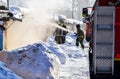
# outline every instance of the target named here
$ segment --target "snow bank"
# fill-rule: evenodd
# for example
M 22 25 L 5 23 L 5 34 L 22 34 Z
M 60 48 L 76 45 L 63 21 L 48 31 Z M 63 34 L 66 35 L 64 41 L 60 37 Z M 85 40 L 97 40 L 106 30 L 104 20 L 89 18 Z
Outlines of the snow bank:
M 23 47 L 15 50 L 10 51 L 6 51 L 3 56 L 2 54 L 1 56 L 3 57 L 1 58 L 0 59 L 6 63 L 7 63 L 8 67 L 14 71 L 15 73 L 19 75 L 25 79 L 52 79 L 57 78 L 59 72 L 59 68 L 60 64 L 59 59 L 50 51 L 49 50 L 46 46 L 41 43 L 34 43 L 36 44 L 25 46 L 27 47 Z
M 68 56 L 67 55 L 59 46 L 58 43 L 57 45 L 55 41 L 54 38 L 55 40 L 54 36 L 50 36 L 47 40 L 46 46 L 59 58 L 61 64 L 65 64 L 67 61 Z
M 83 50 L 79 50 L 80 48 L 81 47 L 76 47 L 75 43 L 76 41 L 76 35 L 73 33 L 68 33 L 66 36 L 66 40 L 65 44 L 56 44 L 55 39 L 54 41 L 54 36 L 50 36 L 47 40 L 47 43 L 45 45 L 58 57 L 61 63 L 62 64 L 66 64 L 66 63 L 69 57 L 70 58 L 78 58 L 84 56 L 83 52 L 82 54 Z M 84 44 L 85 46 L 85 43 Z
M 15 74 L 14 73 L 14 72 L 7 68 L 6 64 L 0 61 L 0 79 L 24 79 L 20 77 Z
M 88 48 L 82 49 L 80 44 L 80 46 L 77 46 L 75 45 L 76 41 L 76 34 L 72 33 L 68 33 L 66 36 L 66 42 L 63 44 L 56 44 L 55 39 L 54 41 L 54 36 L 50 36 L 47 40 L 47 44 L 46 44 L 49 49 L 54 52 L 55 55 L 58 56 L 58 57 L 62 64 L 61 63 L 60 69 L 61 69 L 60 71 L 59 78 L 56 79 L 89 79 L 89 72 L 88 57 Z M 87 43 L 84 39 L 84 42 L 83 42 L 86 48 L 87 44 Z
M 65 64 L 67 62 L 67 58 L 68 58 L 67 54 L 65 54 L 63 50 L 56 44 L 52 43 L 46 43 L 46 46 L 59 58 L 61 64 Z

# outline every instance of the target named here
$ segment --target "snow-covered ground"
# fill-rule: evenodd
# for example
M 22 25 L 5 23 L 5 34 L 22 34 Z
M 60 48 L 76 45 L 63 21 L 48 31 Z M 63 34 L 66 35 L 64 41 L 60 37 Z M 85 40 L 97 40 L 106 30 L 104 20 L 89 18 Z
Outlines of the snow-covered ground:
M 75 46 L 75 42 L 76 36 L 74 34 L 70 33 L 66 36 L 66 43 L 62 45 L 53 45 L 57 48 L 56 49 L 58 48 L 62 50 L 67 57 L 66 58 L 66 63 L 62 64 L 61 64 L 60 68 L 60 72 L 59 77 L 58 79 L 89 79 L 89 69 L 88 54 L 88 48 L 82 49 L 81 47 L 77 47 Z M 48 39 L 49 45 L 50 43 L 52 47 L 53 43 L 55 44 L 54 41 L 54 37 L 52 37 Z M 88 43 L 84 40 L 84 44 L 87 48 L 88 47 Z M 63 59 L 62 56 L 61 58 Z
M 6 64 L 0 61 L 0 79 L 24 79 L 20 77 L 14 73 L 14 72 L 7 68 Z
M 76 36 L 74 34 L 70 33 L 66 35 L 66 42 L 67 43 L 58 45 L 54 40 L 54 36 L 49 37 L 47 40 L 47 42 L 41 42 L 30 45 L 28 45 L 24 47 L 17 49 L 9 51 L 4 51 L 1 53 L 0 54 L 0 60 L 6 63 L 8 67 L 9 68 L 13 71 L 18 75 L 20 76 L 24 79 L 89 79 L 89 71 L 88 52 L 88 48 L 82 49 L 80 48 L 82 47 L 76 47 L 75 44 L 75 40 Z M 84 44 L 87 48 L 87 44 L 88 45 L 86 41 L 84 41 Z M 1 72 L 0 75 L 3 75 L 2 71 L 0 71 Z M 2 67 L 4 67 L 4 64 L 2 64 Z M 20 79 L 18 78 L 12 78 L 15 79 Z M 10 78 L 5 78 L 8 79 L 12 79 Z M 4 79 L 4 76 L 3 78 L 0 79 Z M 4 71 L 4 68 L 3 69 Z

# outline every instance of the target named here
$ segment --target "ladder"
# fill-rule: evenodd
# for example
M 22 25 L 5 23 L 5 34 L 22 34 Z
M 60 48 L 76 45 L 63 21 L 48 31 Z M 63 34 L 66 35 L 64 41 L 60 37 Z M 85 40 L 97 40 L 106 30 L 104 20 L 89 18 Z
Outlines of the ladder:
M 114 21 L 115 15 L 115 7 L 110 6 L 106 7 L 108 6 L 99 6 L 101 7 L 97 7 L 95 8 L 94 23 L 93 32 L 94 36 L 93 39 L 94 43 L 93 44 L 93 64 L 94 74 L 112 74 L 113 76 L 114 70 L 114 23 L 115 19 Z

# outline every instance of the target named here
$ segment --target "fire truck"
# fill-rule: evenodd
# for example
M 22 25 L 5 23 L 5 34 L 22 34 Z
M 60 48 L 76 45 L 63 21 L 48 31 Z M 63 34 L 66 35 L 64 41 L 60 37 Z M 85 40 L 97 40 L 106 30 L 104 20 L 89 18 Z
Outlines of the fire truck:
M 90 75 L 91 79 L 120 79 L 120 0 L 96 0 L 94 6 L 92 8 L 91 14 L 88 14 L 88 9 L 87 7 L 83 8 L 83 17 L 84 17 L 86 21 L 85 20 L 86 26 L 86 39 L 90 44 L 90 49 L 93 50 L 89 52 Z

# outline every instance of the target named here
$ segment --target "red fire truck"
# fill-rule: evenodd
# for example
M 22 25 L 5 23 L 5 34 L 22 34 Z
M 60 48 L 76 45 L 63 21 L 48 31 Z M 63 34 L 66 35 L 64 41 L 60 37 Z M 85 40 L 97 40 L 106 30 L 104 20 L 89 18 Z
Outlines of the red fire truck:
M 90 73 L 91 79 L 120 79 L 120 0 L 96 0 L 96 1 L 93 7 L 92 13 L 89 16 L 88 12 L 88 8 L 83 8 L 83 16 L 86 20 L 86 39 L 89 43 L 90 41 L 90 47 L 92 50 L 93 51 L 89 53 L 90 65 Z

